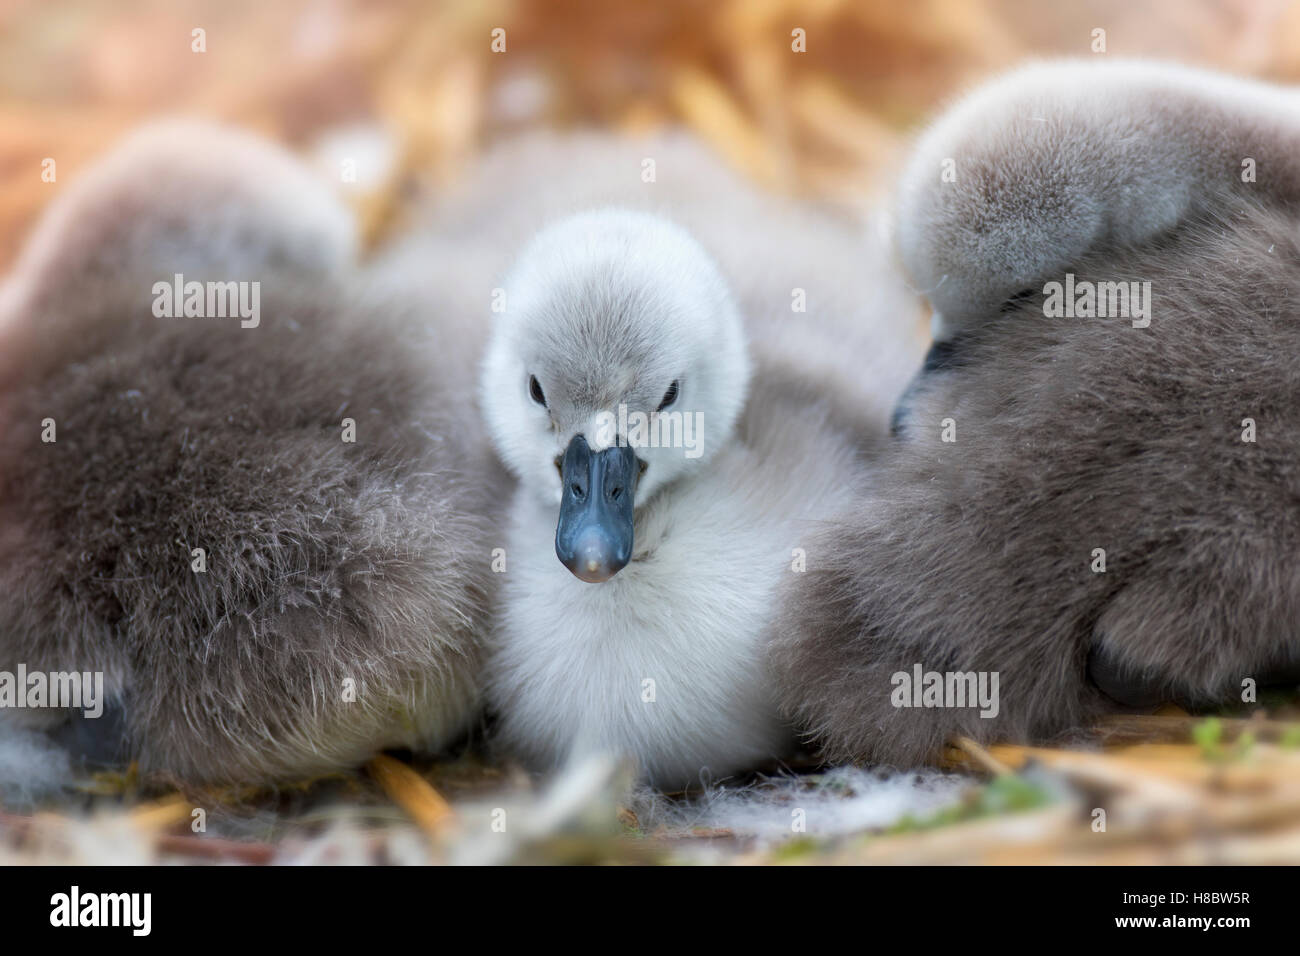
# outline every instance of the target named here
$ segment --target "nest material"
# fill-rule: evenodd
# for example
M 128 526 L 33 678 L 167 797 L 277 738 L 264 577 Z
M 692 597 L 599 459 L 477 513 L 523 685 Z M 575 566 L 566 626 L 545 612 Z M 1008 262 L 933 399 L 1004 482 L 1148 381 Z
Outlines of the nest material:
M 427 765 L 381 755 L 365 770 L 266 792 L 156 792 L 131 775 L 90 780 L 54 810 L 36 814 L 0 813 L 0 863 L 452 863 L 1187 864 L 1300 864 L 1300 697 L 1275 709 L 1284 719 L 1193 718 L 1182 714 L 1112 718 L 1069 747 L 980 746 L 955 740 L 944 772 L 897 774 L 850 768 L 795 768 L 745 781 L 724 781 L 691 793 L 664 794 L 634 786 L 627 768 L 595 758 L 542 781 L 514 769 L 485 764 L 472 752 Z

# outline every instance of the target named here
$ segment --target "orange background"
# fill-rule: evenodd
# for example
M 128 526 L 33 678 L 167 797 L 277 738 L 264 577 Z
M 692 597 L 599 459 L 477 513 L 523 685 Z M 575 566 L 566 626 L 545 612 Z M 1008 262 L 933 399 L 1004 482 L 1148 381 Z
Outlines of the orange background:
M 1066 4 L 1025 0 L 760 0 L 617 2 L 610 0 L 419 2 L 412 0 L 285 0 L 279 3 L 214 0 L 0 0 L 0 268 L 7 264 L 40 206 L 83 165 L 132 125 L 155 114 L 196 113 L 234 120 L 307 151 L 329 131 L 363 125 L 381 132 L 393 156 L 382 185 L 357 200 L 371 239 L 394 227 L 405 195 L 447 181 L 488 144 L 521 127 L 592 125 L 631 132 L 676 122 L 692 127 L 751 177 L 776 189 L 836 201 L 860 199 L 883 181 L 879 171 L 895 160 L 907 134 L 947 97 L 1018 60 L 1037 55 L 1091 55 L 1092 29 L 1106 29 L 1107 56 L 1154 55 L 1280 80 L 1300 80 L 1300 3 L 1289 0 L 1104 0 Z M 41 160 L 56 158 L 59 182 L 41 183 Z M 506 53 L 490 52 L 491 30 L 506 29 Z M 205 29 L 207 52 L 191 52 L 191 29 Z M 792 29 L 806 30 L 807 53 L 791 52 Z

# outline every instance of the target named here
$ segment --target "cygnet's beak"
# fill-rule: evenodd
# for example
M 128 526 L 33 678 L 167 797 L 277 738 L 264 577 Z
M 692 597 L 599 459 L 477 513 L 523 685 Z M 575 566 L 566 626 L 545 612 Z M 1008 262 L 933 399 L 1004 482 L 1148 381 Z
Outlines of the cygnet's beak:
M 574 575 L 585 582 L 600 583 L 612 577 L 630 562 L 633 544 L 633 504 L 639 471 L 636 455 L 630 446 L 616 444 L 594 453 L 583 435 L 577 435 L 570 442 L 561 460 L 562 497 L 555 541 L 557 557 Z

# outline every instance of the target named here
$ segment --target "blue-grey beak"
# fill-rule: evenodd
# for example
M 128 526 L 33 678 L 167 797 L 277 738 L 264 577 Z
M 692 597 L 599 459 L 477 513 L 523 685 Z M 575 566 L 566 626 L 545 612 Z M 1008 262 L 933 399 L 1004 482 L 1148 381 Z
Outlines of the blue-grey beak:
M 555 542 L 557 556 L 567 569 L 584 582 L 595 583 L 606 581 L 627 565 L 631 558 L 633 543 L 633 504 L 639 471 L 636 455 L 631 447 L 615 444 L 599 452 L 592 451 L 583 435 L 576 435 L 569 444 L 561 461 L 562 498 Z

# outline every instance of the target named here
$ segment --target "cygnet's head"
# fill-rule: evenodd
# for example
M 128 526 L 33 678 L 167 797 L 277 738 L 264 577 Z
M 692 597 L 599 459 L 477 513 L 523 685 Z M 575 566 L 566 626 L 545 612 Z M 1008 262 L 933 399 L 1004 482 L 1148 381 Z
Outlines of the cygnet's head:
M 898 252 L 910 280 L 935 308 L 934 336 L 941 341 L 978 322 L 996 317 L 1003 306 L 1039 291 L 1047 279 L 1058 278 L 1094 245 L 1108 218 L 1102 199 L 1106 179 L 1114 174 L 1104 146 L 1089 141 L 1087 125 L 1073 121 L 1073 111 L 1059 105 L 1073 103 L 1073 92 L 1045 82 L 1030 68 L 984 86 L 941 117 L 918 141 L 899 184 L 894 215 Z
M 632 559 L 634 510 L 661 489 L 699 469 L 730 438 L 744 401 L 750 369 L 740 317 L 724 279 L 706 251 L 682 228 L 652 215 L 609 208 L 573 216 L 546 227 L 525 248 L 505 281 L 481 380 L 483 409 L 498 452 L 526 489 L 557 508 L 556 552 L 561 562 L 582 580 L 595 583 L 611 578 Z

